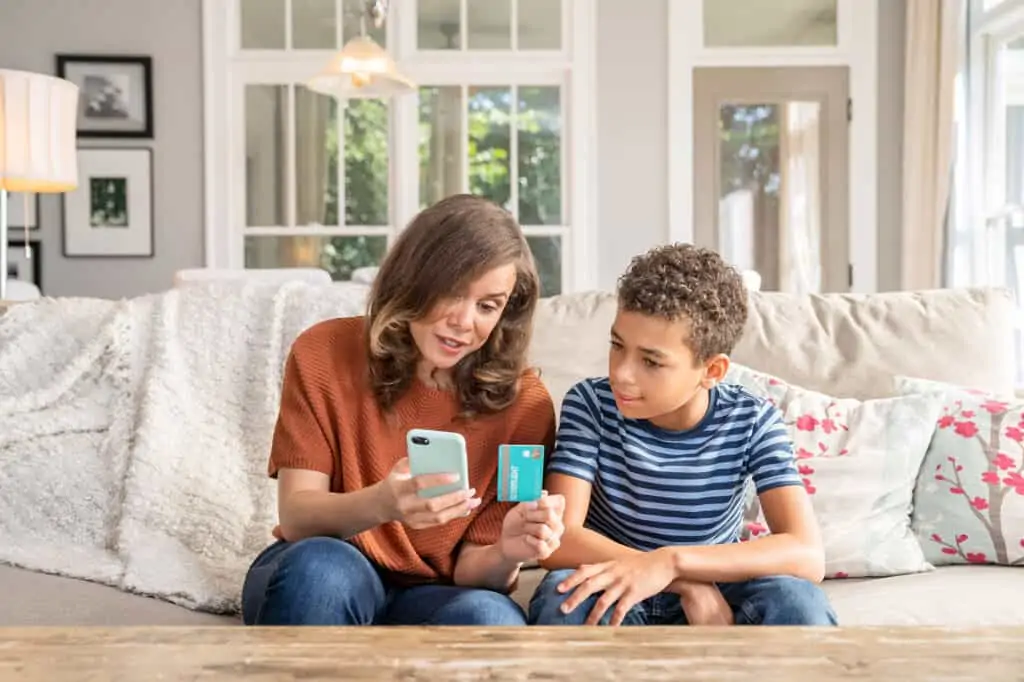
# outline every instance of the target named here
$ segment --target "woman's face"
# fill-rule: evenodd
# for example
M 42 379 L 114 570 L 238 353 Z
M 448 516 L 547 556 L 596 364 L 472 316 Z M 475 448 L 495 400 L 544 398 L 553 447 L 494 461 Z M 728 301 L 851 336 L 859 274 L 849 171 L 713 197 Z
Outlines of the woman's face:
M 473 282 L 460 294 L 441 299 L 424 318 L 410 323 L 410 331 L 421 355 L 421 371 L 428 375 L 435 370 L 449 370 L 462 359 L 482 347 L 497 324 L 516 283 L 516 272 L 514 264 L 507 264 L 490 270 Z

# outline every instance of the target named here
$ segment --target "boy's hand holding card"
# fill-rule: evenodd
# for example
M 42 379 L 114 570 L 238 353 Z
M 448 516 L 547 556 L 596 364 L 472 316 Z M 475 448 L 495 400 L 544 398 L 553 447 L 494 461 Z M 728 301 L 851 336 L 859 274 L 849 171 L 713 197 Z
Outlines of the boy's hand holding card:
M 544 445 L 539 445 L 499 445 L 498 485 L 497 500 L 505 502 L 525 502 L 538 500 L 542 497 L 544 470 Z

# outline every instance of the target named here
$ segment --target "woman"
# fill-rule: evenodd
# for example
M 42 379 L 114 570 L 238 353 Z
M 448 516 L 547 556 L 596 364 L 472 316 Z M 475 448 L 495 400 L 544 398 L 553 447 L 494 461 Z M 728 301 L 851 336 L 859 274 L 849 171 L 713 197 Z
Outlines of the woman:
M 268 473 L 278 481 L 280 523 L 273 533 L 279 540 L 263 551 L 250 568 L 243 589 L 243 617 L 246 624 L 411 624 L 525 625 L 525 614 L 509 597 L 524 562 L 546 558 L 558 547 L 564 498 L 553 496 L 515 506 L 496 502 L 497 450 L 502 443 L 554 445 L 555 418 L 552 400 L 540 380 L 525 367 L 539 287 L 537 273 L 521 230 L 509 213 L 482 198 L 458 194 L 422 211 L 399 236 L 381 267 L 371 291 L 367 316 L 324 321 L 303 332 L 294 342 L 285 368 L 280 411 L 274 434 Z M 420 498 L 416 491 L 449 481 L 445 476 L 410 477 L 404 436 L 411 427 L 455 431 L 466 438 L 471 489 L 429 499 Z

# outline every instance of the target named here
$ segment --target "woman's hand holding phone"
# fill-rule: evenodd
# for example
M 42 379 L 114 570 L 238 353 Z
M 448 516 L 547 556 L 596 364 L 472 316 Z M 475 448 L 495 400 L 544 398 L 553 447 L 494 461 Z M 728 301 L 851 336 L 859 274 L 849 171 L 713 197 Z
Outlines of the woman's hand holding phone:
M 403 458 L 396 463 L 387 477 L 378 484 L 379 498 L 383 516 L 387 522 L 398 521 L 413 529 L 422 529 L 444 524 L 455 519 L 466 516 L 482 502 L 473 488 L 458 490 L 440 496 L 425 498 L 420 496 L 420 491 L 453 483 L 459 480 L 459 474 L 425 474 L 415 477 L 411 475 L 408 458 Z

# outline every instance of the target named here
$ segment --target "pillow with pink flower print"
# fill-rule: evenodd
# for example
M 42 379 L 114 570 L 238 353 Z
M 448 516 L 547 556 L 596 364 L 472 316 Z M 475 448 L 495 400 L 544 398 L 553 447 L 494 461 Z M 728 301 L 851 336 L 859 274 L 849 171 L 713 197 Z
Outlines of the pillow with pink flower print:
M 988 393 L 926 380 L 897 377 L 897 391 L 906 394 L 936 392 L 943 398 L 943 408 L 936 422 L 934 433 L 916 488 L 913 526 L 931 563 L 941 565 L 977 563 L 1024 566 L 1024 400 L 995 396 Z
M 932 570 L 911 527 L 911 506 L 914 487 L 941 404 L 936 396 L 916 395 L 864 401 L 838 398 L 787 384 L 777 378 L 734 364 L 725 379 L 772 403 L 781 411 L 794 445 L 797 466 L 821 531 L 825 552 L 827 578 L 871 577 L 897 575 Z M 769 533 L 753 486 L 748 483 L 744 540 L 762 537 Z

